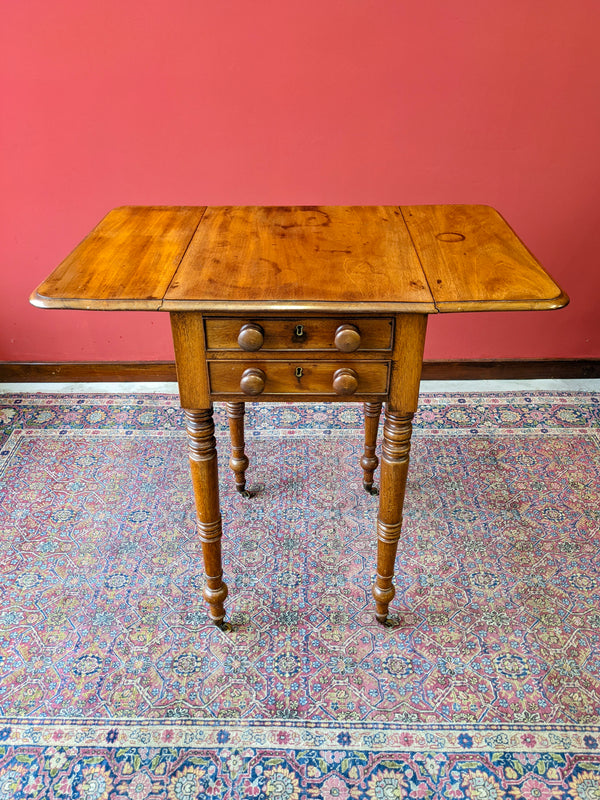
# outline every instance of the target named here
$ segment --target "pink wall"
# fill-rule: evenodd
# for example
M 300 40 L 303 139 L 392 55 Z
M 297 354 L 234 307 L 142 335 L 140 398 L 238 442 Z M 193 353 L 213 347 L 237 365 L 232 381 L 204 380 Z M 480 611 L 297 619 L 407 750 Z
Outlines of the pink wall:
M 0 183 L 3 307 L 0 322 L 0 360 L 158 360 L 172 358 L 167 315 L 44 311 L 28 306 L 28 294 L 110 208 L 122 204 L 340 204 L 489 203 L 500 210 L 573 300 L 562 312 L 454 316 L 430 320 L 427 358 L 600 357 L 598 314 L 598 228 L 600 200 L 600 3 L 596 0 L 417 0 L 126 0 L 27 0 L 3 4 L 0 46 L 3 116 L 0 133 Z

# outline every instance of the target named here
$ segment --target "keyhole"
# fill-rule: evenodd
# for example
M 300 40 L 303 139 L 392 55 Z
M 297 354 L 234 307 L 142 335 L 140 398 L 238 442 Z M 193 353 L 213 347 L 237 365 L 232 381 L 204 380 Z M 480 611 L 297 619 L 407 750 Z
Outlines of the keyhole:
M 297 378 L 301 378 L 303 374 L 303 370 L 302 367 L 297 367 L 295 371 L 295 374 Z
M 295 335 L 298 337 L 302 337 L 304 334 L 304 330 L 303 325 L 299 324 L 301 325 L 296 325 L 295 330 Z

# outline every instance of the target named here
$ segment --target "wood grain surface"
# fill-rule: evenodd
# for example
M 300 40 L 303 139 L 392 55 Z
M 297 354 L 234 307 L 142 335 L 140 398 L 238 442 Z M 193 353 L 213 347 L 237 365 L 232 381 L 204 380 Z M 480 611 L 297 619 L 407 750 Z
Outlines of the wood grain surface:
M 245 303 L 292 303 L 301 308 L 310 302 L 346 304 L 396 303 L 422 305 L 434 310 L 431 295 L 399 209 L 395 207 L 231 207 L 209 208 L 165 297 L 164 309 L 179 308 L 181 303 L 191 304 L 195 301 L 217 304 L 238 303 L 242 297 Z
M 425 273 L 438 311 L 447 312 L 486 310 L 552 309 L 564 306 L 568 299 L 499 214 L 489 206 L 444 205 L 432 206 L 424 205 L 403 207 L 402 212 Z
M 34 293 L 30 301 L 41 307 L 129 310 L 201 311 L 217 313 L 269 313 L 384 314 L 404 312 L 427 313 L 484 310 L 527 310 L 559 308 L 569 300 L 498 213 L 488 206 L 431 206 L 383 207 L 123 207 L 112 210 Z
M 352 367 L 358 375 L 358 386 L 355 394 L 357 398 L 383 394 L 387 391 L 389 366 L 387 362 L 363 361 L 348 362 L 340 361 L 311 361 L 299 360 L 291 362 L 280 360 L 252 360 L 247 362 L 226 360 L 208 360 L 211 396 L 215 399 L 232 393 L 240 398 L 244 396 L 240 388 L 240 380 L 245 370 L 249 367 L 260 369 L 266 376 L 264 390 L 259 394 L 246 399 L 259 402 L 274 395 L 302 396 L 305 400 L 308 396 L 337 397 L 333 386 L 334 375 L 337 370 Z
M 264 339 L 260 351 L 279 350 L 331 350 L 339 353 L 334 342 L 336 330 L 346 322 L 355 325 L 360 335 L 360 345 L 357 351 L 372 350 L 390 350 L 392 342 L 392 317 L 359 318 L 348 315 L 344 317 L 317 318 L 311 317 L 277 318 L 246 317 L 236 318 L 205 317 L 207 350 L 231 350 L 239 353 L 241 349 L 238 343 L 238 336 L 242 325 L 251 321 L 260 326 L 264 333 Z
M 385 623 L 395 591 L 393 580 L 408 471 L 413 416 L 417 406 L 428 313 L 496 308 L 551 308 L 566 304 L 567 299 L 496 211 L 483 206 L 341 207 L 302 207 L 124 208 L 113 210 L 34 294 L 33 303 L 57 307 L 156 309 L 170 310 L 181 405 L 184 409 L 191 471 L 206 578 L 203 594 L 212 621 L 223 628 L 228 590 L 223 580 L 217 458 L 212 400 L 227 400 L 232 440 L 232 466 L 238 489 L 243 492 L 248 461 L 244 451 L 243 418 L 244 400 L 361 401 L 372 404 L 362 463 L 365 488 L 372 489 L 378 415 L 383 399 L 386 403 L 381 460 L 381 486 L 377 530 L 377 575 L 372 589 L 378 621 Z M 365 319 L 352 316 L 358 308 Z
M 30 300 L 35 305 L 48 308 L 72 308 L 114 310 L 157 310 L 204 212 L 204 207 L 120 207 L 110 212 L 42 284 L 37 288 Z

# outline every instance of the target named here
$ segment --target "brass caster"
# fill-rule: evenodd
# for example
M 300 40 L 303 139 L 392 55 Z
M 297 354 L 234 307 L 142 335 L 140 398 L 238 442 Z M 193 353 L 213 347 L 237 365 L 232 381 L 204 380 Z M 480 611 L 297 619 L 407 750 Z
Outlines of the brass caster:
M 231 632 L 232 630 L 231 625 L 224 619 L 220 620 L 213 620 L 214 625 L 224 632 Z
M 379 489 L 371 483 L 369 483 L 363 482 L 363 486 L 366 492 L 372 496 L 378 496 L 379 494 Z

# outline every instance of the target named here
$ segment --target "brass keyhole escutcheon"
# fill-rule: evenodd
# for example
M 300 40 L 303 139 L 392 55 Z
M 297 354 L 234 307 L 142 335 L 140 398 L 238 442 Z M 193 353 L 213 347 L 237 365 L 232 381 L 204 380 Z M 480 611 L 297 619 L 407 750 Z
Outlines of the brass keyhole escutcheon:
M 295 374 L 297 378 L 301 378 L 303 374 L 303 368 L 301 367 L 297 367 L 295 371 Z
M 295 336 L 300 337 L 304 336 L 304 330 L 303 325 L 300 324 L 295 326 Z

